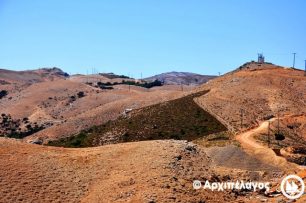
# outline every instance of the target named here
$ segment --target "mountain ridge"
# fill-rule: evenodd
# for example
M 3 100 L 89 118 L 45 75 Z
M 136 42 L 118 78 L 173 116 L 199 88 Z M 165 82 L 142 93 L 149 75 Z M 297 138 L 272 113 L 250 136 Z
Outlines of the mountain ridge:
M 204 75 L 188 72 L 184 72 L 170 71 L 172 72 L 167 72 L 148 77 L 143 80 L 150 81 L 159 80 L 163 82 L 168 85 L 198 85 L 203 84 L 212 79 L 217 77 L 218 76 Z

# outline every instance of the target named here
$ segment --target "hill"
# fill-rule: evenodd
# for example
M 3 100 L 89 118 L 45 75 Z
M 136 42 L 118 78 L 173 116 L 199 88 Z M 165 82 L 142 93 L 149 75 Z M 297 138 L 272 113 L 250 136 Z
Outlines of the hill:
M 239 197 L 228 192 L 216 192 L 192 189 L 192 180 L 199 177 L 211 181 L 222 178 L 210 169 L 211 161 L 204 152 L 192 144 L 182 141 L 155 141 L 119 144 L 85 149 L 72 149 L 41 146 L 24 143 L 11 139 L 0 138 L 0 161 L 5 164 L 0 164 L 0 174 L 1 178 L 0 187 L 1 196 L 0 202 L 107 202 L 175 202 L 179 200 L 186 202 L 213 202 L 220 201 L 233 202 L 244 197 Z
M 131 142 L 147 140 L 155 140 L 172 139 L 192 141 L 200 137 L 204 137 L 210 134 L 226 131 L 225 127 L 213 117 L 202 109 L 194 102 L 194 99 L 208 92 L 199 92 L 176 99 L 149 106 L 127 113 L 114 121 L 110 121 L 102 125 L 92 127 L 74 136 L 49 143 L 51 145 L 70 147 L 86 147 L 125 142 Z
M 278 66 L 271 64 L 260 64 L 253 62 L 245 64 L 234 71 L 210 81 L 206 84 L 202 85 L 198 90 L 210 90 L 208 93 L 196 99 L 197 103 L 217 118 L 232 131 L 239 131 L 248 129 L 258 125 L 262 121 L 266 120 L 273 117 L 288 115 L 306 115 L 306 78 L 303 71 L 295 69 Z
M 151 81 L 158 80 L 164 82 L 164 84 L 171 85 L 197 85 L 205 83 L 210 80 L 216 77 L 217 76 L 212 76 L 196 74 L 195 73 L 183 72 L 167 72 L 169 73 L 164 73 L 150 77 L 143 79 L 147 81 Z
M 6 84 L 13 83 L 33 83 L 46 81 L 50 81 L 58 79 L 62 79 L 69 76 L 68 74 L 64 72 L 60 69 L 55 67 L 51 68 L 43 68 L 35 70 L 19 71 L 14 71 L 10 70 L 0 69 L 0 81 L 2 81 L 2 83 L 8 83 Z
M 5 136 L 19 138 L 23 138 L 29 141 L 35 139 L 39 139 L 43 140 L 50 139 L 56 139 L 74 134 L 93 125 L 99 125 L 111 120 L 115 119 L 121 115 L 125 109 L 130 108 L 135 109 L 165 101 L 179 97 L 185 93 L 179 88 L 160 88 L 148 89 L 136 86 L 120 85 L 114 85 L 112 90 L 105 90 L 85 81 L 90 79 L 92 83 L 100 80 L 106 82 L 113 82 L 118 79 L 106 79 L 102 76 L 97 75 L 85 76 L 74 76 L 70 78 L 63 77 L 61 72 L 56 69 L 52 70 L 44 70 L 19 72 L 5 71 L 1 71 L 8 73 L 1 77 L 7 81 L 16 81 L 12 83 L 1 85 L 0 114 L 4 114 L 0 118 L 0 136 Z M 35 82 L 31 80 L 34 76 L 38 78 Z M 51 79 L 56 76 L 56 80 Z M 18 84 L 14 83 L 18 80 Z
M 0 176 L 2 180 L 0 184 L 0 202 L 156 202 L 248 202 L 252 199 L 254 202 L 279 200 L 283 197 L 266 197 L 262 192 L 228 190 L 221 192 L 206 190 L 194 190 L 191 183 L 196 179 L 212 182 L 246 180 L 254 180 L 271 181 L 273 187 L 279 183 L 285 173 L 291 173 L 293 169 L 286 171 L 290 165 L 283 157 L 279 158 L 270 148 L 252 138 L 256 134 L 261 135 L 266 125 L 260 125 L 254 130 L 249 129 L 270 118 L 280 114 L 282 128 L 294 129 L 294 132 L 303 134 L 305 129 L 305 78 L 302 71 L 284 68 L 270 64 L 247 63 L 234 71 L 214 79 L 203 85 L 188 91 L 177 85 L 168 85 L 148 89 L 141 87 L 122 85 L 114 85 L 114 89 L 104 90 L 89 83 L 101 80 L 116 80 L 98 76 L 92 76 L 92 81 L 87 82 L 87 76 L 82 76 L 37 82 L 14 89 L 0 99 L 1 118 L 0 125 L 3 135 L 25 136 L 22 140 L 0 138 L 0 161 L 5 164 L 0 165 Z M 108 144 L 109 145 L 87 148 L 69 148 L 33 145 L 26 142 L 38 140 L 46 143 L 49 140 L 56 140 L 52 144 L 68 147 L 84 147 Z M 239 134 L 242 149 L 232 140 L 233 136 L 224 134 L 226 127 L 234 132 L 247 131 Z M 286 148 L 287 160 L 304 164 L 303 160 L 290 156 L 296 151 L 301 152 L 300 148 Z M 243 121 L 241 126 L 239 109 L 243 109 Z M 290 140 L 284 139 L 289 144 L 299 142 Z M 195 140 L 197 145 L 184 140 Z M 273 140 L 272 145 L 280 144 Z M 271 130 L 275 129 L 273 121 Z M 209 145 L 201 144 L 206 141 Z

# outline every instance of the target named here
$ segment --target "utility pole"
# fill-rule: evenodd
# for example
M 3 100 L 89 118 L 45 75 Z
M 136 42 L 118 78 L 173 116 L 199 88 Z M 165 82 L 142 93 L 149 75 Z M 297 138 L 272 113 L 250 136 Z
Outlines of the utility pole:
M 306 76 L 306 59 L 305 62 L 305 67 L 304 76 Z
M 295 61 L 296 53 L 293 53 L 293 68 L 295 68 Z
M 245 110 L 241 109 L 240 110 L 241 124 L 240 122 L 241 126 L 241 131 L 243 127 L 243 117 L 244 111 Z
M 280 117 L 279 119 L 280 110 L 278 108 L 278 125 L 277 123 L 278 127 L 277 126 L 278 129 L 278 135 L 280 135 Z
M 268 121 L 268 146 L 270 149 L 270 121 Z
M 86 69 L 86 73 L 87 85 L 89 81 L 88 76 L 88 69 Z

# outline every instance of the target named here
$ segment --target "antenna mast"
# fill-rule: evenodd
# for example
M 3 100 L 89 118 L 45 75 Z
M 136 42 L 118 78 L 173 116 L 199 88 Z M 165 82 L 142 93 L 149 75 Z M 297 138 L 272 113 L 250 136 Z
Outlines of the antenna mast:
M 296 53 L 293 53 L 293 68 L 295 68 L 295 61 Z

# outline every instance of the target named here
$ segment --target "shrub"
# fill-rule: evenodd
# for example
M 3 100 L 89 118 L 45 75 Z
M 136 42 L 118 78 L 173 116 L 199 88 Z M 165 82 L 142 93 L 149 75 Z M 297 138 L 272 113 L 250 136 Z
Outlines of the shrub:
M 81 98 L 85 96 L 84 92 L 81 91 L 77 93 L 78 98 Z
M 0 99 L 1 99 L 7 95 L 8 95 L 8 92 L 5 90 L 1 90 L 0 93 Z
M 275 140 L 281 141 L 285 139 L 285 136 L 283 134 L 279 133 L 275 133 Z

